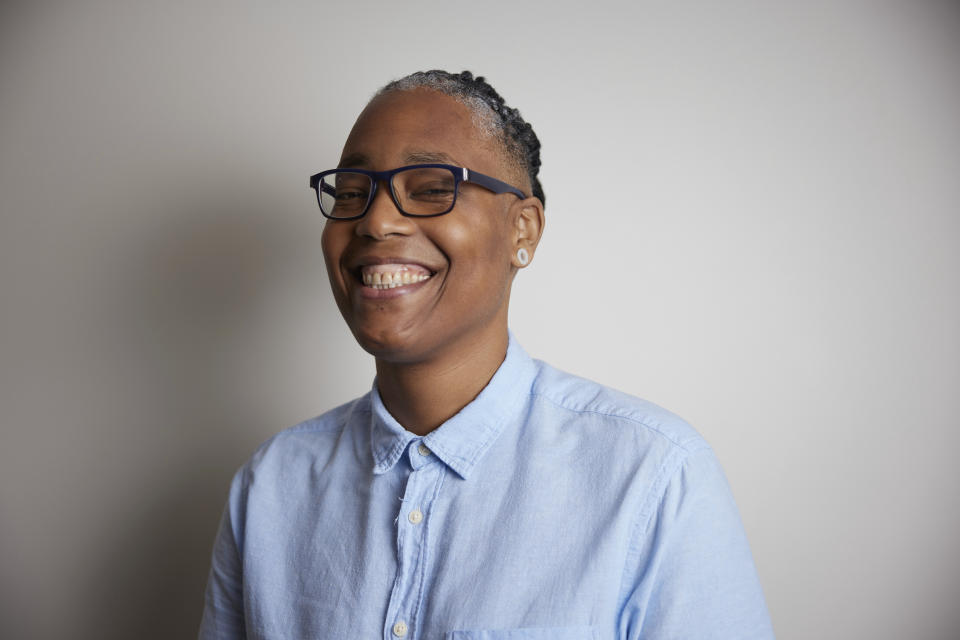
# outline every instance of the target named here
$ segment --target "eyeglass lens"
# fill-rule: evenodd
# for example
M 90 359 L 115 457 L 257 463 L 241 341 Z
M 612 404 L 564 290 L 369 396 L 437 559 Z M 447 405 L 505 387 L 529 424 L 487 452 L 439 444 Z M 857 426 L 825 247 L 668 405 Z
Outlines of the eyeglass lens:
M 398 172 L 392 176 L 391 188 L 397 204 L 402 212 L 409 215 L 429 216 L 445 213 L 451 209 L 455 201 L 457 182 L 454 172 L 445 168 L 415 168 Z M 335 218 L 350 218 L 362 215 L 368 205 L 373 187 L 373 178 L 365 174 L 344 170 L 331 173 L 323 177 L 318 185 L 320 206 L 325 215 Z

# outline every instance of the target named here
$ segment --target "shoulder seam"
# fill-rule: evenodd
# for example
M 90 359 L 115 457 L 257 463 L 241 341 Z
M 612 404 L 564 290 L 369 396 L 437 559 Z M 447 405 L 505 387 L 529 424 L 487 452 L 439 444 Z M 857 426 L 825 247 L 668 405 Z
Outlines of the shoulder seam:
M 658 423 L 641 419 L 637 417 L 618 412 L 603 411 L 582 406 L 578 407 L 572 407 L 562 403 L 555 399 L 539 392 L 530 391 L 531 397 L 540 398 L 558 408 L 575 413 L 586 413 L 624 420 L 642 427 L 658 434 L 671 443 L 689 453 L 710 447 L 702 437 L 695 435 L 683 441 L 678 441 L 660 429 Z M 702 446 L 694 447 L 690 445 L 700 442 Z

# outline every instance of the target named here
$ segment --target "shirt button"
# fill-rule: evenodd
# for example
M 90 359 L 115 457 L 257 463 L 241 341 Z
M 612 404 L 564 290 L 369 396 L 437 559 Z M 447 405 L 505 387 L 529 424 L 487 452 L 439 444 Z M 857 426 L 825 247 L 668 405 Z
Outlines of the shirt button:
M 418 445 L 417 449 L 420 454 L 424 456 L 429 456 L 431 453 L 430 449 L 423 444 L 422 443 Z
M 404 637 L 408 631 L 408 627 L 404 621 L 398 621 L 393 625 L 392 630 L 393 634 L 398 637 Z
M 420 523 L 423 519 L 423 513 L 419 509 L 415 509 L 409 513 L 408 518 L 411 523 L 415 525 Z

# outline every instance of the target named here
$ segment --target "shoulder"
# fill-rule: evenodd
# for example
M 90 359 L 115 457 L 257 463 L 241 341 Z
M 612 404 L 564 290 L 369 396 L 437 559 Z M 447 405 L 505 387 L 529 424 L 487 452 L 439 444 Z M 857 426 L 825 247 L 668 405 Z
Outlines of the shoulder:
M 609 430 L 615 430 L 622 437 L 654 443 L 677 453 L 691 453 L 709 448 L 706 442 L 692 426 L 679 416 L 651 402 L 605 386 L 593 381 L 567 373 L 541 361 L 536 361 L 538 373 L 531 388 L 532 401 L 551 406 L 556 414 L 565 415 L 584 424 L 601 424 Z
M 357 427 L 369 422 L 369 393 L 317 416 L 304 421 L 275 434 L 260 445 L 240 470 L 239 474 L 251 475 L 259 473 L 279 474 L 294 473 L 306 466 L 311 466 L 331 455 L 346 432 L 355 431 Z
M 569 449 L 575 451 L 574 467 L 582 462 L 591 477 L 600 479 L 599 486 L 617 488 L 614 494 L 634 515 L 630 545 L 641 544 L 653 523 L 665 513 L 693 510 L 704 514 L 725 509 L 724 513 L 735 513 L 725 477 L 713 450 L 701 435 L 686 421 L 674 413 L 649 401 L 610 388 L 593 381 L 569 374 L 538 361 L 538 373 L 531 388 L 532 415 L 536 417 L 536 430 L 550 433 L 551 444 L 564 441 L 572 443 Z M 680 530 L 676 522 L 671 521 L 668 526 Z

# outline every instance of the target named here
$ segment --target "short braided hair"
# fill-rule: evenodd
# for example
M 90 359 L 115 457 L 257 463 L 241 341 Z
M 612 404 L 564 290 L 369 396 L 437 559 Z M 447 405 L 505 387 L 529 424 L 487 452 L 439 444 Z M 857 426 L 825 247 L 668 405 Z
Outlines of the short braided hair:
M 422 88 L 430 89 L 452 97 L 466 106 L 473 112 L 475 124 L 487 135 L 499 137 L 509 157 L 529 176 L 533 194 L 545 204 L 545 196 L 538 177 L 540 165 L 540 142 L 531 125 L 524 120 L 517 109 L 509 107 L 495 89 L 481 76 L 475 76 L 469 71 L 453 74 L 442 70 L 419 71 L 389 83 L 377 92 L 376 96 L 395 91 L 406 91 Z

